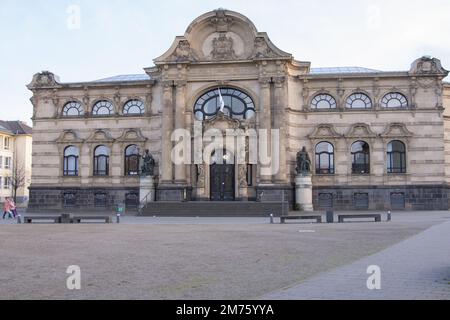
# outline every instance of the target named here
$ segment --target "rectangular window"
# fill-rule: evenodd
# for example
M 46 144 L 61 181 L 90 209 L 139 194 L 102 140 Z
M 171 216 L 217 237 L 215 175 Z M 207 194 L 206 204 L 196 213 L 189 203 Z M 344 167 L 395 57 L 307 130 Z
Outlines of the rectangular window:
M 324 209 L 329 209 L 333 208 L 333 194 L 331 193 L 320 193 L 318 198 L 318 202 L 319 208 Z
M 63 203 L 64 207 L 75 207 L 76 205 L 76 194 L 74 193 L 64 193 L 63 198 Z
M 107 194 L 103 193 L 96 193 L 94 196 L 94 203 L 95 207 L 100 207 L 104 208 L 107 207 Z
M 4 157 L 0 156 L 0 168 L 4 167 L 3 166 L 3 158 Z
M 128 193 L 130 194 L 126 194 L 125 202 L 126 208 L 138 208 L 139 204 L 139 194 L 135 193 Z
M 10 177 L 5 177 L 3 180 L 3 188 L 6 189 L 10 189 L 11 187 L 11 182 L 12 182 Z
M 391 209 L 394 210 L 404 210 L 405 208 L 405 194 L 403 193 L 391 193 Z
M 12 158 L 10 157 L 5 157 L 5 169 L 11 169 Z
M 354 207 L 355 209 L 368 210 L 369 208 L 369 194 L 367 193 L 355 193 L 354 196 Z
M 4 148 L 5 150 L 9 150 L 10 148 L 10 139 L 9 137 L 5 137 L 4 140 Z

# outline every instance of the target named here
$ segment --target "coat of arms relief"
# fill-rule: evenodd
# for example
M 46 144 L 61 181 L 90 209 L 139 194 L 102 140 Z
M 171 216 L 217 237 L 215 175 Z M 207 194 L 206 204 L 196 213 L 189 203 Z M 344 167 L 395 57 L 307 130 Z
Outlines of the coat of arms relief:
M 213 39 L 212 44 L 213 49 L 211 53 L 212 60 L 231 60 L 238 59 L 234 49 L 234 41 L 230 36 L 229 38 L 225 32 L 220 32 L 218 37 Z

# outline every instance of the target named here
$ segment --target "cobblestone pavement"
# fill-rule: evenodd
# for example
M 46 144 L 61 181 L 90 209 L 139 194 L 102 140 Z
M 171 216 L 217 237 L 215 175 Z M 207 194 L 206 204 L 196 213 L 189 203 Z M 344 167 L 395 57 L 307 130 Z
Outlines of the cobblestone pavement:
M 353 299 L 376 300 L 383 299 L 396 300 L 405 299 L 410 300 L 427 299 L 446 300 L 450 299 L 450 221 L 435 226 L 415 236 L 374 255 L 362 259 L 358 261 L 311 278 L 295 286 L 265 295 L 262 299 L 302 300 L 309 299 L 341 299 L 348 300 Z M 374 265 L 381 267 L 381 290 L 368 290 L 367 281 L 370 276 L 367 272 L 367 267 Z

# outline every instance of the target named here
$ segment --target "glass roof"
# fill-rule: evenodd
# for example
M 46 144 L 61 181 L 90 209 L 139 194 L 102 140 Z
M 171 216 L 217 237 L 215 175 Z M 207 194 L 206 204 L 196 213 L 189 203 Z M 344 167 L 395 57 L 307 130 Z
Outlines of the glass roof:
M 311 68 L 310 74 L 337 74 L 356 73 L 378 73 L 383 71 L 359 67 L 330 67 L 328 68 Z
M 360 67 L 330 67 L 328 68 L 311 68 L 310 74 L 320 75 L 321 74 L 342 74 L 363 73 L 378 73 L 383 71 L 378 70 Z M 93 81 L 95 83 L 104 83 L 119 82 L 142 81 L 150 80 L 151 78 L 146 74 L 131 74 L 127 75 L 120 75 Z
M 98 83 L 117 82 L 137 81 L 144 81 L 152 79 L 146 74 L 132 74 L 130 75 L 120 75 L 103 79 L 97 80 L 92 82 Z

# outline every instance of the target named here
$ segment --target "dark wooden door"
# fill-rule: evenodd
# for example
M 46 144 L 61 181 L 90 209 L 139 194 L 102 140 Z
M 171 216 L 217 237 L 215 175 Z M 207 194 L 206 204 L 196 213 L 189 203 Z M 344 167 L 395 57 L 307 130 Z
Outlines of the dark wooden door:
M 235 169 L 234 165 L 222 164 L 213 164 L 210 171 L 211 179 L 211 201 L 235 201 Z

